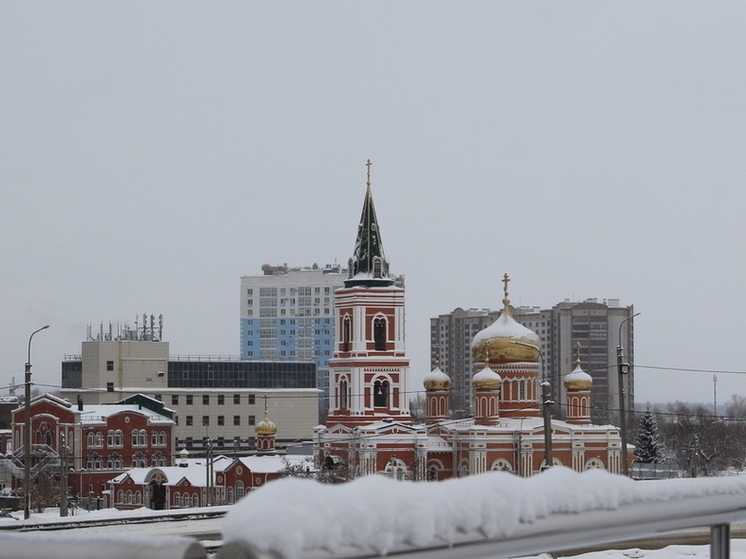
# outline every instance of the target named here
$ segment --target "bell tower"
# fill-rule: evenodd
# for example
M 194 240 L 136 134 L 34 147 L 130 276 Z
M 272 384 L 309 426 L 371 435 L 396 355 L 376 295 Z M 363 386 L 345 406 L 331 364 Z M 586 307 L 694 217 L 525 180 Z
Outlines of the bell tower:
M 395 285 L 394 279 L 390 277 L 388 261 L 385 256 L 371 191 L 370 173 L 371 163 L 367 161 L 367 187 L 353 255 L 349 262 L 349 276 L 343 287 L 335 292 L 336 339 L 334 356 L 329 363 L 331 370 L 331 399 L 327 427 L 338 424 L 351 427 L 391 418 L 396 421 L 411 423 L 408 407 L 406 384 L 409 361 L 406 357 L 404 343 L 404 289 Z

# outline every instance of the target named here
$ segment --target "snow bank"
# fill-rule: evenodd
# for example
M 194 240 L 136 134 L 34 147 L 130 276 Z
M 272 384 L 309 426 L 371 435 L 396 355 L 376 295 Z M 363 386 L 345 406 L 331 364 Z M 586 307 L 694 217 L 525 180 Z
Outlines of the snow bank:
M 561 467 L 555 467 L 539 475 L 524 479 L 501 471 L 439 482 L 402 482 L 379 476 L 367 476 L 342 485 L 325 485 L 311 480 L 289 478 L 275 481 L 251 493 L 231 509 L 223 521 L 223 542 L 257 547 L 260 551 L 275 551 L 286 557 L 296 557 L 304 550 L 321 548 L 333 551 L 350 546 L 385 553 L 398 545 L 409 544 L 420 547 L 450 543 L 457 532 L 480 533 L 490 538 L 510 536 L 519 525 L 558 514 L 577 513 L 598 510 L 612 510 L 637 503 L 668 502 L 707 496 L 746 494 L 746 477 L 707 478 L 642 482 L 595 469 L 580 473 Z

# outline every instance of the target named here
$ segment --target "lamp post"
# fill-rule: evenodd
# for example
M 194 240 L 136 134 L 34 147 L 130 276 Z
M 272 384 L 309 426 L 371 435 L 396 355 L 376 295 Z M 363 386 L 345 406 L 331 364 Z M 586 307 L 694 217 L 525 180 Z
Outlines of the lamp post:
M 622 473 L 625 477 L 629 475 L 629 470 L 627 458 L 627 445 L 626 438 L 627 434 L 625 396 L 625 375 L 630 371 L 630 364 L 624 362 L 623 349 L 621 339 L 623 325 L 628 321 L 641 314 L 637 313 L 622 320 L 619 326 L 619 333 L 617 351 L 618 383 L 619 398 L 620 418 L 620 434 L 622 449 L 622 455 L 621 459 L 622 469 Z
M 545 369 L 543 356 L 539 347 L 535 345 L 513 340 L 510 343 L 527 347 L 532 348 L 537 351 L 541 365 L 541 374 L 542 380 L 541 384 L 542 404 L 542 409 L 545 449 L 545 462 L 547 468 L 553 466 L 553 460 L 551 422 L 551 411 L 550 406 L 554 403 L 550 397 L 550 383 L 545 380 Z
M 33 336 L 37 333 L 48 328 L 48 324 L 31 333 L 29 337 L 28 344 L 27 361 L 25 365 L 25 386 L 24 425 L 24 519 L 30 518 L 30 471 L 31 449 L 31 424 L 30 411 L 31 389 L 31 344 Z

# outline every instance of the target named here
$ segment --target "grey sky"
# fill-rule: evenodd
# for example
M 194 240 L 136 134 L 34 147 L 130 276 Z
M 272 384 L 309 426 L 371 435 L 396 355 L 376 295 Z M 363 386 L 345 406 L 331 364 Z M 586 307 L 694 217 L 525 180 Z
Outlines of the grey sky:
M 511 298 L 515 304 L 550 306 L 564 299 L 617 298 L 636 307 L 636 364 L 688 368 L 746 370 L 740 346 L 745 305 L 743 244 L 744 224 L 746 4 L 739 2 L 592 2 L 379 2 L 375 3 L 7 2 L 0 5 L 0 202 L 4 211 L 0 225 L 0 384 L 22 380 L 28 334 L 45 323 L 53 326 L 33 339 L 34 380 L 58 385 L 62 354 L 79 352 L 87 323 L 134 321 L 136 313 L 163 314 L 172 353 L 239 354 L 239 276 L 259 273 L 262 263 L 300 265 L 346 262 L 351 253 L 364 192 L 366 159 L 373 159 L 373 189 L 386 252 L 394 272 L 407 275 L 407 341 L 415 379 L 428 370 L 429 317 L 461 307 L 500 307 L 502 273 L 511 274 Z M 637 401 L 712 400 L 712 374 L 685 374 L 637 368 Z M 718 375 L 719 401 L 746 390 L 746 375 Z

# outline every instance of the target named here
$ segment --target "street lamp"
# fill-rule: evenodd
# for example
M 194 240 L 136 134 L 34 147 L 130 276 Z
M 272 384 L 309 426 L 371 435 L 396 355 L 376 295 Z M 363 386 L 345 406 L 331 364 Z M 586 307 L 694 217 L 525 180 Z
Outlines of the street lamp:
M 619 331 L 617 351 L 618 384 L 620 416 L 620 434 L 622 449 L 622 474 L 628 477 L 629 471 L 627 457 L 627 449 L 626 434 L 627 429 L 626 422 L 625 397 L 625 387 L 624 376 L 630 371 L 630 364 L 624 362 L 623 351 L 621 339 L 623 325 L 628 321 L 641 314 L 637 313 L 622 320 L 619 326 Z
M 511 340 L 510 343 L 535 349 L 537 351 L 541 365 L 541 374 L 542 380 L 541 384 L 542 402 L 542 410 L 545 445 L 545 461 L 546 467 L 551 467 L 553 464 L 551 421 L 550 415 L 551 411 L 550 406 L 554 403 L 550 397 L 550 383 L 545 380 L 544 359 L 541 350 L 538 346 L 519 341 Z
M 31 333 L 29 337 L 28 342 L 28 346 L 27 361 L 25 365 L 25 398 L 24 413 L 25 417 L 24 430 L 24 519 L 30 518 L 30 471 L 31 449 L 31 424 L 30 411 L 31 389 L 31 344 L 33 336 L 37 333 L 48 328 L 48 324 Z

